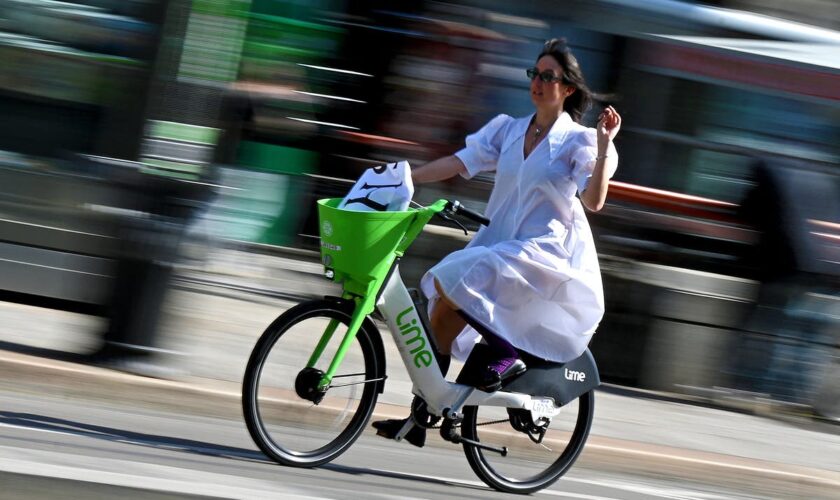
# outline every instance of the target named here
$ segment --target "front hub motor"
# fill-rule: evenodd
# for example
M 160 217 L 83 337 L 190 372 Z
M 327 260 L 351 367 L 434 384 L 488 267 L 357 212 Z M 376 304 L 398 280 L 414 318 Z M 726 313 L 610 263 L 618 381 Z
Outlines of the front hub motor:
M 313 402 L 317 405 L 323 398 L 327 391 L 319 389 L 318 386 L 325 372 L 315 368 L 305 368 L 298 373 L 295 382 L 295 391 L 300 398 Z

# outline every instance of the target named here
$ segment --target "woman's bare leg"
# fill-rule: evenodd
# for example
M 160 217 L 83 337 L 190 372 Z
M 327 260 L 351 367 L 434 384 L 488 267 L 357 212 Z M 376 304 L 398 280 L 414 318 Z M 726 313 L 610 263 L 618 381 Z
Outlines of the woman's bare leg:
M 436 278 L 434 284 L 439 296 L 439 299 L 434 306 L 430 318 L 432 333 L 436 342 L 436 347 L 441 354 L 449 355 L 451 352 L 451 346 L 453 341 L 464 328 L 466 324 L 465 320 L 457 313 L 458 307 L 448 299 L 441 288 L 439 283 Z
M 477 332 L 481 335 L 491 351 L 491 358 L 486 370 L 481 379 L 475 384 L 478 389 L 489 392 L 497 391 L 500 387 L 503 379 L 523 372 L 526 368 L 513 345 L 486 328 L 474 325 Z M 459 312 L 459 308 L 446 297 L 438 281 L 435 279 L 435 286 L 440 298 L 433 308 L 430 319 L 438 351 L 445 355 L 451 354 L 451 344 L 467 324 L 466 320 Z

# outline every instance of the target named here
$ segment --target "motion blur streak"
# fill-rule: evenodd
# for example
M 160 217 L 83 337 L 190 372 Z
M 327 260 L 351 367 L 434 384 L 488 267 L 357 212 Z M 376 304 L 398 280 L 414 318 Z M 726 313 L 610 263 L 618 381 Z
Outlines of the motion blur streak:
M 303 299 L 337 293 L 320 266 L 316 199 L 343 196 L 362 170 L 402 159 L 414 166 L 459 150 L 466 136 L 500 113 L 522 116 L 532 112 L 525 72 L 547 38 L 566 37 L 592 89 L 603 96 L 581 119 L 589 127 L 606 105 L 616 106 L 624 120 L 616 142 L 621 158 L 604 210 L 589 215 L 600 258 L 608 311 L 591 345 L 610 398 L 610 415 L 597 412 L 587 471 L 612 465 L 635 482 L 660 465 L 665 481 L 694 480 L 660 457 L 680 456 L 713 484 L 700 495 L 817 498 L 821 493 L 796 490 L 799 477 L 835 478 L 839 472 L 840 358 L 840 23 L 836 3 L 822 0 L 640 0 L 343 2 L 334 0 L 6 0 L 0 4 L 0 378 L 20 416 L 0 412 L 1 424 L 20 425 L 39 403 L 17 397 L 20 389 L 75 398 L 176 406 L 182 411 L 242 418 L 222 409 L 240 378 L 252 341 L 282 310 Z M 468 241 L 461 230 L 438 221 L 400 262 L 405 282 L 414 287 L 427 268 Z M 418 185 L 414 200 L 422 204 L 449 197 L 478 210 L 485 208 L 495 175 L 483 172 L 473 179 Z M 390 366 L 385 411 L 404 416 L 412 384 Z M 181 381 L 154 386 L 103 368 Z M 639 451 L 638 460 L 611 456 L 610 439 L 629 440 L 617 448 Z M 55 401 L 41 411 L 57 419 L 57 409 L 76 411 Z M 751 473 L 731 474 L 738 467 L 702 469 L 717 463 L 734 463 Z M 201 393 L 210 409 L 189 401 Z M 780 472 L 764 482 L 760 470 Z

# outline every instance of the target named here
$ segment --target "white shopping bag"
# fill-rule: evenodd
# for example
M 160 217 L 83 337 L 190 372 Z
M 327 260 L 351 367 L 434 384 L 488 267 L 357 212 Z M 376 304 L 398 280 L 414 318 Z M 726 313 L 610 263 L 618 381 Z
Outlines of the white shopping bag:
M 406 211 L 414 191 L 410 167 L 407 160 L 366 169 L 347 195 L 340 204 L 339 208 L 362 211 Z

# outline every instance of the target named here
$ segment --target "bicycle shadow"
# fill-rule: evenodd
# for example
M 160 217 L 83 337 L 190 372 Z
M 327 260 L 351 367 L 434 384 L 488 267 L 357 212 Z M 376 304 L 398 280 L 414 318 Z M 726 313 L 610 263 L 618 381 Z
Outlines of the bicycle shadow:
M 65 419 L 40 415 L 7 411 L 0 411 L 0 424 L 4 424 L 93 438 L 110 442 L 114 442 L 165 450 L 186 452 L 206 456 L 232 459 L 263 463 L 273 463 L 259 451 L 210 443 L 187 439 L 143 433 L 123 429 L 83 423 Z
M 339 473 L 360 476 L 368 475 L 372 476 L 432 484 L 443 486 L 454 487 L 477 490 L 486 493 L 490 491 L 487 486 L 454 480 L 439 478 L 416 474 L 382 470 L 362 467 L 358 467 L 334 464 L 327 464 L 320 467 L 324 469 Z
M 245 448 L 213 444 L 208 442 L 151 434 L 80 422 L 62 418 L 26 413 L 7 411 L 0 411 L 0 426 L 2 424 L 92 438 L 114 443 L 119 443 L 161 450 L 181 452 L 210 457 L 244 461 L 254 463 L 276 465 L 276 463 L 265 456 L 262 452 Z M 333 464 L 327 464 L 318 468 L 336 473 L 357 476 L 367 476 L 461 488 L 487 492 L 486 486 L 416 474 L 382 470 L 372 468 Z

